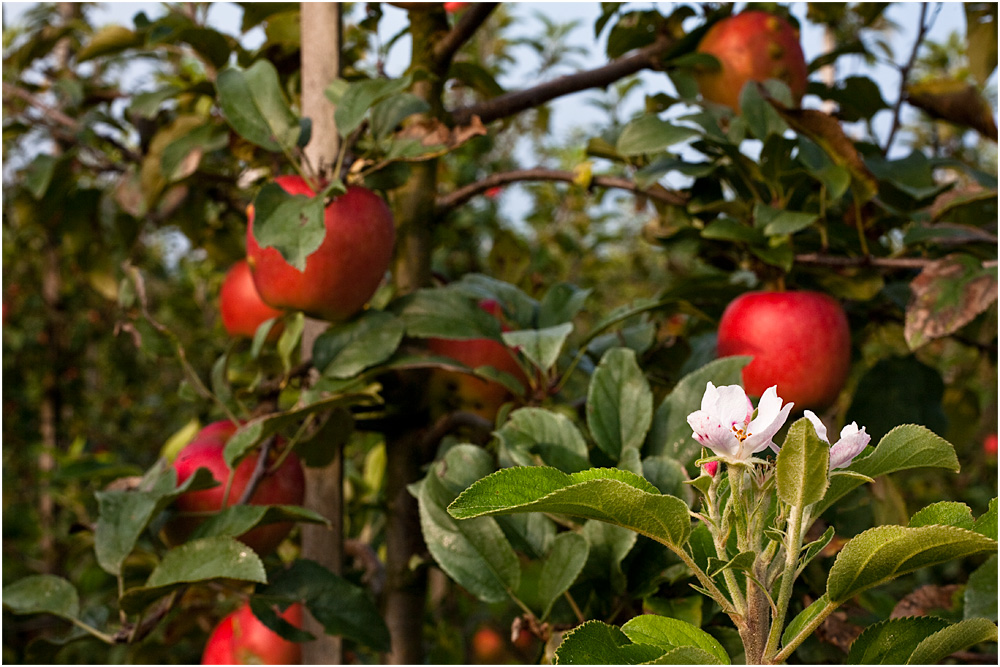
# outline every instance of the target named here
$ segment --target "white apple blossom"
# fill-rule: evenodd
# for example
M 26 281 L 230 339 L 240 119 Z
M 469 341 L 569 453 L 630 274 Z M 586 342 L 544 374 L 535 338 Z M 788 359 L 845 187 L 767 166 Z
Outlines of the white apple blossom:
M 766 390 L 759 401 L 755 418 L 753 405 L 740 385 L 730 385 L 717 388 L 709 381 L 701 403 L 701 409 L 688 415 L 687 420 L 694 432 L 694 436 L 700 443 L 728 461 L 739 462 L 745 461 L 755 454 L 769 447 L 776 451 L 777 447 L 772 439 L 785 422 L 794 404 L 789 402 L 783 406 L 774 386 Z
M 858 428 L 855 421 L 841 429 L 840 438 L 835 444 L 831 444 L 829 469 L 841 468 L 849 466 L 854 458 L 863 451 L 872 438 L 866 432 L 864 427 Z M 826 427 L 814 412 L 805 409 L 804 415 L 814 426 L 818 436 L 823 440 L 829 443 Z

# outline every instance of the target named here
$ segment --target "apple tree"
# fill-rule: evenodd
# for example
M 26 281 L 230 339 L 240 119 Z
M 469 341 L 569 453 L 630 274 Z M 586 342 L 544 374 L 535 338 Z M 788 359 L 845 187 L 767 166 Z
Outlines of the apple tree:
M 293 659 L 314 663 L 521 661 L 612 663 L 936 662 L 954 654 L 981 661 L 996 645 L 996 458 L 980 444 L 996 429 L 997 211 L 995 94 L 996 6 L 964 4 L 965 35 L 938 45 L 928 35 L 941 6 L 865 4 L 643 6 L 602 2 L 590 34 L 607 60 L 589 64 L 569 24 L 536 13 L 527 32 L 515 7 L 494 3 L 238 4 L 239 30 L 219 29 L 210 4 L 186 3 L 136 13 L 128 25 L 96 26 L 90 6 L 39 3 L 4 31 L 4 660 L 140 662 Z M 594 106 L 601 120 L 559 141 L 550 131 L 555 102 L 572 94 Z M 846 63 L 890 62 L 900 82 L 893 90 L 863 73 L 839 74 Z M 899 15 L 917 18 L 916 33 L 900 55 L 888 48 L 886 33 Z M 830 46 L 808 63 L 798 45 L 807 25 Z M 386 74 L 386 54 L 409 41 L 407 65 L 397 77 Z M 389 12 L 405 14 L 405 28 L 383 42 Z M 511 225 L 503 203 L 526 201 L 528 213 Z M 524 86 L 523 48 L 539 67 Z M 774 308 L 733 309 L 763 294 Z M 824 386 L 818 399 L 796 390 L 814 381 Z M 531 165 L 517 146 L 522 137 L 534 144 Z

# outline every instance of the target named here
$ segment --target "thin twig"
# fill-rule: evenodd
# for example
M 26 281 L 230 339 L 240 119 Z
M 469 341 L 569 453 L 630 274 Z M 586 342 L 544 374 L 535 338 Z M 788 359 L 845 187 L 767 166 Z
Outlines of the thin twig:
M 636 51 L 631 55 L 623 57 L 598 68 L 579 72 L 554 79 L 524 90 L 514 91 L 468 106 L 453 110 L 452 114 L 455 125 L 468 125 L 474 116 L 479 116 L 484 124 L 539 106 L 559 97 L 591 88 L 603 88 L 625 77 L 643 70 L 656 68 L 659 58 L 675 43 L 671 39 L 661 36 L 651 44 Z
M 911 53 L 907 61 L 900 69 L 900 84 L 898 97 L 893 107 L 893 119 L 890 131 L 881 154 L 887 155 L 900 125 L 901 107 L 906 94 L 907 79 L 916 59 L 920 47 L 933 21 L 925 24 L 929 3 L 920 3 L 921 8 L 917 35 L 915 39 Z
M 464 203 L 474 196 L 492 188 L 524 181 L 551 181 L 572 183 L 577 177 L 573 172 L 538 167 L 492 174 L 482 179 L 458 189 L 437 199 L 436 208 L 439 213 L 456 207 Z M 659 187 L 644 190 L 628 179 L 608 176 L 594 176 L 591 181 L 591 186 L 620 189 L 635 193 L 673 205 L 685 205 L 686 197 L 682 194 Z
M 846 257 L 826 255 L 818 253 L 807 253 L 794 256 L 794 262 L 802 264 L 845 268 L 858 267 L 869 267 L 889 269 L 923 269 L 941 260 L 940 259 L 907 257 L 892 258 L 884 257 L 876 257 L 868 255 L 857 257 Z M 983 261 L 983 268 L 996 264 L 996 260 Z
M 353 558 L 363 567 L 364 571 L 361 581 L 366 584 L 375 596 L 380 596 L 385 585 L 386 579 L 385 568 L 374 549 L 366 542 L 359 539 L 345 539 L 344 544 L 344 554 Z
M 241 505 L 248 504 L 255 491 L 265 475 L 267 468 L 267 460 L 271 449 L 275 442 L 275 435 L 265 439 L 261 445 L 260 452 L 253 471 L 243 491 L 236 504 Z
M 433 58 L 439 63 L 449 63 L 457 52 L 475 33 L 500 3 L 487 3 L 475 3 L 469 6 L 455 25 L 444 37 L 434 45 Z

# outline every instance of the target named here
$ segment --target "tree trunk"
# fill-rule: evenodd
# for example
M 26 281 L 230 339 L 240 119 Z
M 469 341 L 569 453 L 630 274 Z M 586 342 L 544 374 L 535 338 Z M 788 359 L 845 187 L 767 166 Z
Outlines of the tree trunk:
M 324 95 L 324 89 L 340 74 L 341 6 L 336 3 L 301 3 L 301 35 L 302 113 L 312 121 L 311 139 L 305 150 L 308 163 L 319 178 L 337 176 L 331 173 L 339 148 L 339 139 L 334 119 L 335 108 Z M 343 450 L 339 447 L 330 464 L 319 468 L 306 468 L 306 487 L 305 506 L 330 520 L 331 528 L 312 524 L 302 524 L 302 557 L 316 561 L 335 573 L 342 574 L 343 550 Z M 307 615 L 305 628 L 319 639 L 302 645 L 304 664 L 338 664 L 342 662 L 342 638 L 325 634 L 319 623 Z M 302 341 L 303 360 L 311 358 L 313 342 L 326 326 L 324 322 L 307 319 Z

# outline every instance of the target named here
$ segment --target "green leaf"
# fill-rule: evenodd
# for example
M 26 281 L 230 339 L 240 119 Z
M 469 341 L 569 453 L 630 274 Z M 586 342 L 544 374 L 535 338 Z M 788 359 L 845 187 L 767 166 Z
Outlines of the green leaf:
M 280 335 L 276 347 L 284 370 L 287 374 L 291 369 L 293 361 L 292 356 L 302 337 L 305 325 L 305 316 L 303 312 L 299 311 L 284 317 L 286 325 Z
M 507 599 L 509 593 L 517 589 L 520 579 L 520 567 L 517 557 L 496 521 L 491 518 L 483 517 L 468 521 L 458 521 L 445 510 L 460 489 L 450 489 L 442 479 L 447 475 L 461 474 L 473 478 L 487 473 L 493 469 L 492 457 L 480 448 L 470 445 L 459 445 L 448 451 L 444 459 L 433 466 L 415 494 L 418 500 L 421 525 L 428 550 L 444 571 L 454 580 L 484 602 L 499 602 Z M 452 485 L 461 487 L 461 482 L 472 481 L 464 479 Z
M 283 258 L 300 272 L 304 272 L 307 258 L 321 246 L 326 236 L 323 199 L 289 194 L 278 183 L 270 182 L 261 189 L 254 201 L 254 236 L 261 248 L 273 247 L 279 251 Z
M 160 563 L 150 575 L 144 586 L 127 590 L 120 600 L 121 608 L 128 613 L 139 613 L 150 603 L 178 588 L 188 584 L 215 579 L 233 579 L 261 583 L 266 583 L 267 579 L 262 562 L 254 551 L 237 540 L 227 537 L 210 537 L 187 542 L 167 552 Z
M 944 501 L 932 504 L 916 512 L 911 518 L 908 524 L 910 528 L 932 525 L 946 525 L 959 527 L 968 530 L 974 530 L 974 521 L 971 509 L 965 503 Z
M 628 123 L 622 130 L 617 142 L 616 149 L 619 154 L 626 156 L 635 156 L 659 152 L 677 144 L 699 135 L 697 130 L 690 128 L 676 125 L 662 120 L 654 114 L 648 114 Z
M 421 338 L 468 339 L 486 338 L 500 341 L 501 326 L 497 319 L 483 310 L 470 298 L 456 289 L 445 288 L 429 289 L 419 290 L 393 302 L 389 308 L 404 321 L 407 336 Z
M 502 469 L 478 481 L 461 494 L 448 508 L 450 515 L 461 519 L 492 515 L 540 511 L 600 520 L 627 528 L 677 549 L 686 542 L 691 531 L 688 507 L 683 501 L 672 496 L 660 495 L 649 482 L 629 472 L 615 469 L 595 469 L 569 474 L 547 467 Z
M 229 131 L 212 123 L 207 123 L 186 133 L 173 141 L 164 148 L 160 160 L 161 171 L 168 184 L 187 178 L 196 172 L 202 157 L 206 153 L 227 147 L 229 143 Z
M 782 502 L 802 509 L 823 499 L 829 483 L 828 474 L 830 445 L 819 438 L 812 423 L 807 418 L 801 418 L 792 424 L 776 459 L 776 474 L 777 494 Z
M 338 131 L 342 137 L 346 137 L 360 126 L 368 111 L 380 101 L 405 90 L 409 87 L 411 82 L 410 76 L 397 79 L 379 79 L 350 82 L 336 100 L 335 119 Z
M 489 71 L 480 65 L 472 62 L 459 61 L 451 63 L 448 75 L 448 79 L 457 79 L 487 98 L 491 98 L 503 94 L 504 90 Z
M 731 664 L 728 662 L 719 662 L 717 657 L 709 652 L 699 648 L 690 646 L 685 646 L 672 649 L 667 652 L 661 657 L 646 664 L 657 665 L 681 665 L 704 664 Z
M 998 536 L 998 517 L 997 498 L 995 497 L 989 503 L 988 511 L 981 515 L 974 523 L 973 530 L 992 539 L 996 540 Z
M 593 619 L 580 625 L 565 635 L 562 642 L 556 650 L 555 663 L 561 665 L 637 665 L 647 663 L 662 656 L 665 652 L 661 647 L 645 644 L 635 644 L 618 628 Z
M 538 368 L 547 372 L 554 366 L 568 337 L 573 330 L 573 324 L 569 322 L 543 329 L 538 329 L 504 332 L 500 334 L 505 344 L 519 351 Z
M 995 553 L 969 576 L 964 595 L 964 615 L 966 619 L 978 617 L 984 617 L 996 622 L 998 617 L 998 558 Z
M 786 627 L 782 635 L 782 645 L 787 645 L 815 619 L 819 616 L 830 603 L 828 596 L 824 594 L 807 607 L 794 618 Z
M 683 377 L 657 408 L 647 441 L 646 450 L 649 455 L 669 455 L 687 466 L 699 456 L 701 447 L 694 437 L 690 426 L 687 422 L 687 416 L 700 408 L 708 381 L 718 386 L 741 384 L 742 370 L 753 358 L 748 356 L 735 356 L 713 361 Z
M 846 469 L 874 479 L 878 476 L 912 468 L 929 467 L 942 468 L 958 472 L 959 464 L 954 449 L 951 444 L 924 427 L 911 424 L 905 424 L 895 428 L 884 436 L 871 454 L 856 460 Z M 813 515 L 817 517 L 837 500 L 864 482 L 859 478 L 847 476 L 838 476 L 833 478 L 825 496 L 815 509 Z
M 422 99 L 410 93 L 404 93 L 387 98 L 376 104 L 372 110 L 371 127 L 376 140 L 381 140 L 389 136 L 404 119 L 412 115 L 426 112 L 430 109 L 430 105 Z
M 267 150 L 274 152 L 290 151 L 296 146 L 300 131 L 300 124 L 284 97 L 276 68 L 268 60 L 258 60 L 250 68 L 243 70 L 233 67 L 220 71 L 216 82 L 219 103 L 228 121 L 235 131 L 245 139 Z
M 996 642 L 998 638 L 998 630 L 996 625 L 991 621 L 984 618 L 973 618 L 964 620 L 942 629 L 920 642 L 907 661 L 907 664 L 936 664 L 954 653 L 971 647 L 982 642 Z
M 352 322 L 329 329 L 318 337 L 313 346 L 313 364 L 325 376 L 342 379 L 353 377 L 368 367 L 376 365 L 391 357 L 398 347 L 406 330 L 402 320 L 385 311 L 369 310 Z
M 126 491 L 104 491 L 95 493 L 98 503 L 98 519 L 95 527 L 94 540 L 95 554 L 99 565 L 108 573 L 118 575 L 126 558 L 134 549 L 139 537 L 154 517 L 183 493 L 211 488 L 218 485 L 211 473 L 206 469 L 200 468 L 178 487 L 176 483 L 176 472 L 171 466 L 161 465 L 150 469 L 139 489 Z
M 908 617 L 889 619 L 870 626 L 852 643 L 847 660 L 848 664 L 906 664 L 916 647 L 928 636 L 946 627 L 948 623 L 943 619 L 932 617 Z
M 701 236 L 705 239 L 740 242 L 760 245 L 766 242 L 764 234 L 758 229 L 728 217 L 720 217 L 710 222 L 701 232 Z
M 587 540 L 579 534 L 572 532 L 564 532 L 554 538 L 548 555 L 543 563 L 538 585 L 538 596 L 543 605 L 540 619 L 544 621 L 548 616 L 556 600 L 569 589 L 583 569 L 588 557 L 589 547 Z
M 970 72 L 981 87 L 985 87 L 990 76 L 997 67 L 998 55 L 998 14 L 997 7 L 991 3 L 963 3 L 966 17 L 966 50 Z
M 538 319 L 538 327 L 543 329 L 570 321 L 581 311 L 587 299 L 593 291 L 589 289 L 581 289 L 569 283 L 557 283 L 548 290 L 540 303 Z
M 258 525 L 291 522 L 303 522 L 329 525 L 329 521 L 324 517 L 309 509 L 293 505 L 233 505 L 214 514 L 198 526 L 191 536 L 192 539 L 207 537 L 230 537 L 237 538 Z
M 22 184 L 36 200 L 41 200 L 46 193 L 52 180 L 58 160 L 53 156 L 45 154 L 40 154 L 23 170 Z
M 710 557 L 708 561 L 708 567 L 705 572 L 712 577 L 729 569 L 744 571 L 750 571 L 756 558 L 756 553 L 749 551 L 745 551 L 738 554 L 728 561 L 723 561 L 717 558 Z
M 266 626 L 287 641 L 302 642 L 311 641 L 316 638 L 313 634 L 296 627 L 283 618 L 275 608 L 276 604 L 286 603 L 287 599 L 271 596 L 255 595 L 250 598 L 249 603 L 254 616 Z M 283 612 L 287 606 L 279 611 Z
M 803 551 L 799 558 L 797 572 L 801 573 L 809 562 L 822 552 L 822 551 L 831 541 L 835 533 L 834 527 L 830 526 L 819 539 L 809 543 L 803 547 Z
M 762 230 L 766 236 L 776 236 L 792 234 L 806 228 L 818 219 L 818 214 L 780 209 L 758 202 L 754 207 L 754 221 L 755 227 Z
M 690 505 L 694 503 L 694 495 L 689 483 L 690 479 L 685 467 L 680 462 L 673 458 L 665 455 L 653 455 L 642 459 L 642 476 L 652 483 L 661 493 L 676 496 Z
M 136 33 L 121 25 L 106 25 L 96 32 L 90 39 L 75 55 L 76 62 L 81 63 L 99 57 L 116 54 L 128 49 L 142 46 L 144 40 L 141 34 Z
M 681 620 L 648 614 L 644 614 L 633 618 L 621 627 L 624 634 L 636 644 L 647 644 L 660 647 L 669 651 L 675 648 L 692 647 L 700 649 L 710 654 L 713 659 L 712 664 L 730 664 L 729 656 L 719 642 L 705 631 Z
M 601 521 L 587 521 L 579 532 L 588 542 L 589 550 L 587 561 L 580 576 L 580 580 L 590 580 L 607 589 L 614 595 L 626 594 L 628 581 L 623 568 L 623 562 L 638 541 L 638 535 L 628 528 Z
M 830 571 L 827 582 L 827 595 L 834 603 L 843 603 L 858 593 L 920 568 L 975 554 L 997 550 L 996 541 L 974 532 L 950 526 L 927 526 L 916 528 L 887 525 L 870 529 L 851 539 L 838 556 Z
M 770 135 L 781 135 L 789 128 L 779 113 L 762 96 L 757 82 L 747 81 L 743 86 L 739 96 L 739 103 L 742 116 L 754 137 L 762 141 L 767 140 Z M 765 84 L 770 92 L 787 106 L 791 106 L 791 98 L 787 85 L 777 86 L 775 80 Z
M 618 460 L 626 449 L 640 449 L 652 422 L 652 394 L 647 381 L 638 365 L 634 351 L 623 348 L 613 348 L 605 354 L 592 377 L 587 396 L 586 411 L 588 426 L 597 445 L 614 460 Z
M 527 454 L 536 453 L 548 464 L 565 472 L 573 473 L 589 467 L 589 461 L 586 441 L 572 421 L 564 415 L 539 408 L 528 408 L 517 409 L 511 413 L 508 419 L 496 433 L 504 447 Z
M 314 561 L 299 558 L 290 567 L 277 572 L 269 585 L 259 590 L 260 594 L 294 599 L 304 602 L 311 615 L 322 625 L 327 634 L 344 637 L 361 643 L 377 651 L 388 651 L 391 645 L 389 632 L 377 608 L 365 590 L 334 574 Z
M 2 592 L 2 604 L 16 614 L 27 614 L 46 613 L 70 620 L 77 619 L 80 614 L 78 593 L 74 585 L 64 578 L 53 575 L 32 575 L 4 586 Z

